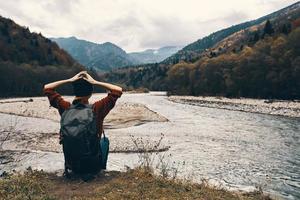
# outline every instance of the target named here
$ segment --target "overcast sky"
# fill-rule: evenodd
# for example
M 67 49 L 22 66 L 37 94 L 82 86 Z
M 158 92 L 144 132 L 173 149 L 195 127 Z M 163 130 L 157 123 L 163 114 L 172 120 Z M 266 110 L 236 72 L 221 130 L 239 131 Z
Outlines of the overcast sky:
M 28 26 L 31 31 L 40 32 L 47 37 L 64 37 L 75 36 L 79 38 L 99 43 L 107 42 L 108 41 L 114 43 L 123 48 L 126 52 L 138 51 L 150 48 L 158 48 L 163 46 L 176 45 L 186 45 L 196 40 L 213 32 L 232 25 L 261 17 L 298 1 L 296 0 L 0 0 L 0 15 L 10 18 L 22 26 Z

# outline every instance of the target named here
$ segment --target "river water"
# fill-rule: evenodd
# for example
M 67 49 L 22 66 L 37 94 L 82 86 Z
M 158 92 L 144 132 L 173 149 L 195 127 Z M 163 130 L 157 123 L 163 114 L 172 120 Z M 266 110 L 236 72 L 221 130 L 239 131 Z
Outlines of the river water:
M 148 108 L 167 118 L 169 122 L 152 122 L 133 127 L 107 130 L 107 134 L 111 140 L 117 139 L 122 142 L 122 138 L 126 138 L 130 135 L 137 137 L 158 139 L 164 133 L 164 144 L 170 146 L 166 159 L 172 165 L 177 166 L 179 176 L 191 178 L 195 181 L 199 181 L 204 178 L 213 183 L 218 183 L 225 187 L 233 189 L 251 190 L 259 186 L 265 191 L 284 199 L 300 199 L 300 119 L 243 112 L 209 108 L 170 102 L 163 93 L 152 92 L 148 94 L 124 94 L 119 101 L 145 104 Z M 28 154 L 24 154 L 18 163 L 2 165 L 3 169 L 9 169 L 13 168 L 21 170 L 29 166 L 50 171 L 55 171 L 63 169 L 63 157 L 62 153 L 42 152 L 36 151 Z M 115 170 L 122 170 L 126 166 L 132 167 L 138 164 L 138 156 L 134 154 L 122 154 L 110 154 L 109 158 L 108 169 Z M 58 128 L 58 123 L 43 119 L 35 119 L 37 124 L 47 124 L 48 132 Z M 19 117 L 21 131 L 25 128 L 28 121 L 32 125 L 32 119 Z M 5 126 L 7 119 L 15 116 L 0 114 L 0 125 Z M 185 162 L 185 164 L 172 164 L 174 163 Z M 36 126 L 36 130 L 44 126 Z

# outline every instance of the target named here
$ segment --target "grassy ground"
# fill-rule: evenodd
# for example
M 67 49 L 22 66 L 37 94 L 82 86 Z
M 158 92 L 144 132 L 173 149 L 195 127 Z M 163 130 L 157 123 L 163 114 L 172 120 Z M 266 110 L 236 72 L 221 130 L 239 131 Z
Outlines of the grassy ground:
M 207 200 L 214 199 L 243 199 L 247 200 L 262 199 L 271 199 L 260 192 L 244 193 L 229 192 L 223 189 L 211 187 L 204 182 L 200 184 L 185 182 L 178 180 L 173 180 L 155 175 L 150 171 L 142 168 L 138 168 L 124 172 L 103 172 L 98 177 L 93 180 L 88 182 L 84 182 L 80 180 L 67 180 L 60 176 L 54 174 L 50 174 L 39 171 L 27 171 L 23 174 L 18 174 L 10 175 L 4 178 L 0 179 L 0 199 L 7 200 L 5 199 L 13 200 L 18 199 L 22 200 L 29 199 L 31 200 L 36 199 L 108 199 L 168 199 L 203 199 Z

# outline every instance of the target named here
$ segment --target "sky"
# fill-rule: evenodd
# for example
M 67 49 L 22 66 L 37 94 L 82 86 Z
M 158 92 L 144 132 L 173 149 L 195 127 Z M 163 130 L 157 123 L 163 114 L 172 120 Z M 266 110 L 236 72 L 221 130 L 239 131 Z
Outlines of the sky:
M 236 24 L 258 18 L 265 15 L 297 2 L 297 0 L 0 0 L 0 15 L 4 17 L 10 18 L 20 25 L 28 27 L 31 31 L 40 32 L 47 37 L 67 37 L 74 36 L 78 38 L 98 43 L 111 42 L 121 47 L 127 52 L 140 51 L 151 48 L 159 48 L 165 46 L 184 46 L 197 40 L 211 33 L 230 26 Z

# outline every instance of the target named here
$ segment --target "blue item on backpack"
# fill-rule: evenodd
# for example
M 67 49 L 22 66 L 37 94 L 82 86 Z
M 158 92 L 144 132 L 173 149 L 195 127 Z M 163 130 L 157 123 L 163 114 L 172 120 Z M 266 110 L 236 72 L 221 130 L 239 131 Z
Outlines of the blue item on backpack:
M 109 140 L 105 135 L 103 130 L 103 137 L 101 137 L 100 142 L 101 159 L 101 167 L 102 169 L 106 169 L 108 157 L 109 149 Z

